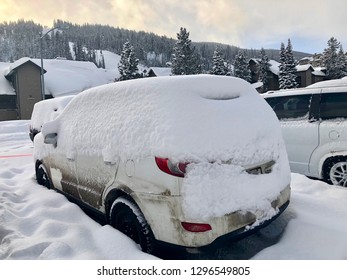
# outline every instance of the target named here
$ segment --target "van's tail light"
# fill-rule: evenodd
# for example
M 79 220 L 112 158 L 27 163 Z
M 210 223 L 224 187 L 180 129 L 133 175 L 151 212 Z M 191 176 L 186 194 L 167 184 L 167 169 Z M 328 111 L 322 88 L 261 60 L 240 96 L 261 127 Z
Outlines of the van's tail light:
M 157 165 L 160 170 L 168 174 L 179 177 L 184 177 L 186 170 L 186 166 L 190 163 L 180 163 L 182 162 L 175 163 L 171 162 L 168 158 L 163 158 L 155 157 L 155 160 Z
M 211 225 L 207 224 L 197 223 L 181 222 L 182 227 L 186 230 L 192 232 L 204 232 L 212 230 L 212 229 Z

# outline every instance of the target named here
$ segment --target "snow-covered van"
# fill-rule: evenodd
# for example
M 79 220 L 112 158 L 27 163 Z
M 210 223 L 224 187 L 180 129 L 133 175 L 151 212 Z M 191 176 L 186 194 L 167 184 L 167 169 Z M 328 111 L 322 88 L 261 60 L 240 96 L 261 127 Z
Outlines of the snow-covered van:
M 44 124 L 42 130 L 35 138 L 34 147 L 36 175 L 38 183 L 57 190 L 72 199 L 104 216 L 110 224 L 139 243 L 144 251 L 151 253 L 160 242 L 187 247 L 201 247 L 216 243 L 226 237 L 234 238 L 249 234 L 272 221 L 287 207 L 290 197 L 290 170 L 279 123 L 274 113 L 264 100 L 249 83 L 237 78 L 208 75 L 157 77 L 118 82 L 86 90 L 75 97 L 55 120 Z
M 33 141 L 36 134 L 40 132 L 43 124 L 46 122 L 53 120 L 59 115 L 74 96 L 65 96 L 48 99 L 43 100 L 35 103 L 31 117 L 30 123 L 29 134 L 30 139 Z
M 299 89 L 283 90 L 264 95 L 265 99 L 273 109 L 279 118 L 292 172 L 303 174 L 307 176 L 324 180 L 328 183 L 347 187 L 347 78 L 343 79 L 324 81 L 312 85 L 308 87 Z

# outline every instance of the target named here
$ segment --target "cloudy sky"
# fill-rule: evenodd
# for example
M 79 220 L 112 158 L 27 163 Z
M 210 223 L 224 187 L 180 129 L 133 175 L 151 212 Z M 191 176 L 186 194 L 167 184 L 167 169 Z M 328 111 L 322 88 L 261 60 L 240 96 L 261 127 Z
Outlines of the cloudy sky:
M 279 49 L 281 42 L 287 43 L 290 37 L 294 50 L 312 53 L 323 51 L 330 37 L 334 37 L 343 44 L 345 52 L 347 48 L 347 0 L 341 0 L 185 0 L 30 0 L 0 0 L 0 21 L 14 21 L 18 19 L 32 20 L 37 23 L 51 27 L 54 19 L 60 19 L 79 24 L 88 23 L 97 23 L 134 30 L 152 32 L 156 34 L 174 38 L 181 27 L 185 27 L 190 33 L 190 40 L 195 41 L 211 41 L 229 44 L 244 48 L 272 48 Z

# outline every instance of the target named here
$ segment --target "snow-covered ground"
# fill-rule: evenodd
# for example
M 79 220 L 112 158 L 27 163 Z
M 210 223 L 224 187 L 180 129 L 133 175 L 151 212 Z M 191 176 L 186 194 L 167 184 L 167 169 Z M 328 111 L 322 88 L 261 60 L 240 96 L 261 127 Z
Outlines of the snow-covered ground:
M 28 136 L 29 121 L 8 121 L 0 123 L 0 259 L 7 260 L 75 259 L 80 260 L 120 260 L 133 259 L 149 260 L 157 258 L 144 253 L 128 238 L 116 230 L 107 225 L 102 226 L 90 218 L 77 206 L 69 201 L 62 195 L 38 185 L 34 179 L 33 154 L 33 146 Z M 273 259 L 296 260 L 343 260 L 347 259 L 347 189 L 328 185 L 322 182 L 311 180 L 299 174 L 292 174 L 292 197 L 291 202 L 285 213 L 286 225 L 279 241 L 275 244 L 261 250 L 251 257 L 257 260 Z

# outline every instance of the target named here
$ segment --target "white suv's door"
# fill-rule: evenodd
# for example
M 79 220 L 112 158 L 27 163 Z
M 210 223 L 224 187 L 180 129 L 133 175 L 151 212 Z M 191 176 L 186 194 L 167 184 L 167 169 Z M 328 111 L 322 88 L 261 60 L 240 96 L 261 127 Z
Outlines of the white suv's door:
M 347 153 L 347 92 L 346 88 L 340 88 L 337 87 L 333 88 L 323 88 L 320 103 L 320 108 L 319 112 L 320 118 L 319 136 L 320 140 L 319 147 L 312 158 L 311 165 L 316 165 L 317 172 L 321 172 L 320 168 L 321 160 L 331 157 L 335 157 L 342 156 L 346 157 Z M 323 174 L 327 170 L 323 170 L 322 176 Z
M 342 149 L 338 146 L 344 141 L 343 150 L 346 152 L 347 148 L 345 144 L 347 140 L 347 133 L 346 129 L 347 123 L 347 93 L 346 89 L 332 88 L 326 88 L 328 89 L 323 89 L 321 98 L 320 107 L 320 117 L 321 121 L 320 130 L 320 145 L 322 146 L 328 144 L 327 149 L 325 153 L 340 151 L 338 150 Z
M 310 112 L 310 107 L 312 99 L 312 94 L 308 92 L 303 92 L 300 94 L 292 94 L 283 96 L 267 98 L 268 102 L 275 112 L 280 121 L 283 137 L 286 147 L 289 161 L 292 172 L 310 175 L 310 167 L 309 163 L 312 154 L 319 144 L 319 123 L 318 119 L 314 118 Z

